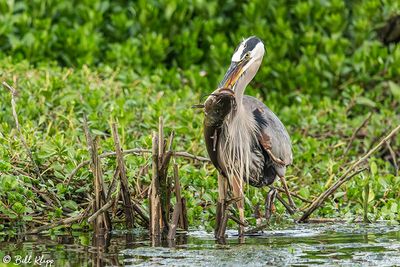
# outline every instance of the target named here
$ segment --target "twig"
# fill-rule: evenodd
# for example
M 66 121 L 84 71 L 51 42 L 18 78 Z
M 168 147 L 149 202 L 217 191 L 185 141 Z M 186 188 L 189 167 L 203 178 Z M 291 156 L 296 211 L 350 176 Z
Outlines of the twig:
M 351 174 L 350 173 L 363 162 L 367 159 L 374 153 L 400 130 L 400 125 L 398 125 L 384 138 L 372 149 L 365 154 L 349 168 L 347 170 L 335 184 L 334 184 L 314 201 L 304 213 L 302 217 L 300 218 L 299 222 L 303 222 L 307 220 L 310 215 L 319 207 L 320 207 L 327 198 L 332 194 L 345 182 L 349 180 L 356 175 L 361 172 L 367 168 L 360 169 Z
M 112 206 L 114 202 L 114 198 L 111 199 L 111 200 L 107 202 L 107 203 L 94 213 L 88 218 L 88 223 L 90 223 L 96 219 L 99 215 L 106 211 Z
M 263 223 L 256 227 L 248 230 L 246 232 L 245 230 L 245 235 L 248 234 L 246 235 L 250 234 L 254 234 L 265 229 L 266 228 L 270 226 L 269 222 L 265 222 L 267 223 Z
M 149 217 L 145 214 L 137 203 L 133 202 L 132 201 L 132 206 L 134 210 L 140 217 L 144 223 L 142 226 L 147 227 L 149 226 Z
M 371 111 L 367 116 L 366 118 L 363 122 L 353 133 L 347 146 L 343 155 L 346 156 L 349 151 L 351 146 L 360 130 L 365 127 L 368 123 L 372 116 L 372 115 Z
M 289 204 L 278 194 L 276 194 L 277 199 L 281 202 L 286 209 L 290 215 L 293 215 L 295 212 Z
M 299 222 L 303 222 L 307 221 L 309 216 L 318 208 L 322 205 L 325 200 L 332 194 L 344 183 L 360 173 L 368 169 L 369 168 L 362 168 L 357 170 L 351 174 L 347 176 L 343 176 L 335 183 L 328 189 L 324 192 L 315 200 L 313 202 L 303 214 L 302 217 L 297 221 Z
M 83 213 L 77 215 L 76 216 L 64 219 L 61 220 L 56 222 L 44 225 L 34 229 L 28 232 L 28 234 L 36 234 L 46 230 L 48 230 L 58 226 L 65 225 L 81 220 L 83 217 Z
M 173 152 L 173 156 L 177 157 L 181 157 L 185 158 L 192 159 L 199 161 L 207 162 L 211 162 L 209 158 L 201 157 L 203 156 L 198 156 L 190 154 L 187 152 Z
M 392 148 L 389 141 L 388 142 L 387 140 L 386 145 L 389 151 L 392 158 L 394 169 L 395 167 L 395 175 L 398 176 L 399 174 L 399 169 L 396 158 L 396 154 Z
M 126 174 L 126 170 L 123 158 L 122 150 L 119 137 L 116 123 L 112 123 L 112 131 L 114 140 L 115 148 L 117 159 L 117 167 L 119 170 L 119 175 L 121 183 L 121 188 L 123 201 L 124 205 L 126 224 L 127 228 L 132 228 L 134 225 L 134 214 L 131 200 L 130 196 L 128 180 Z
M 21 130 L 20 124 L 19 123 L 18 116 L 16 110 L 16 104 L 15 97 L 17 93 L 15 89 L 4 81 L 3 80 L 2 85 L 11 91 L 11 102 L 12 112 L 15 122 L 17 130 L 20 136 L 21 141 L 34 167 L 34 169 L 38 178 L 40 179 L 43 184 L 45 182 L 44 181 L 41 175 L 39 168 L 34 159 L 31 151 L 27 144 L 26 140 Z
M 228 215 L 228 218 L 233 220 L 233 221 L 239 225 L 244 226 L 242 227 L 246 227 L 249 225 L 245 222 L 243 222 L 238 218 L 232 214 Z
M 180 152 L 172 152 L 172 156 L 177 157 L 181 157 L 189 159 L 198 160 L 196 161 L 210 162 L 210 159 L 204 157 L 193 155 L 187 152 L 182 151 Z M 65 185 L 69 185 L 69 184 L 78 171 L 78 170 L 87 165 L 90 164 L 90 160 L 85 160 L 78 164 L 71 172 L 68 176 L 64 183 Z M 151 154 L 151 149 L 136 148 L 134 149 L 123 150 L 122 152 L 124 155 L 135 154 Z M 106 152 L 99 155 L 99 158 L 105 158 L 113 156 L 116 156 L 116 152 Z
M 335 218 L 309 218 L 307 221 L 307 223 L 344 223 L 348 222 L 347 220 Z M 358 223 L 363 223 L 363 220 L 356 220 L 354 221 L 351 222 Z
M 288 192 L 291 193 L 289 194 L 299 199 L 304 202 L 308 203 L 312 203 L 313 202 L 301 196 L 296 193 L 292 192 Z M 279 187 L 273 187 L 276 189 L 280 192 L 283 193 L 285 193 L 285 190 Z

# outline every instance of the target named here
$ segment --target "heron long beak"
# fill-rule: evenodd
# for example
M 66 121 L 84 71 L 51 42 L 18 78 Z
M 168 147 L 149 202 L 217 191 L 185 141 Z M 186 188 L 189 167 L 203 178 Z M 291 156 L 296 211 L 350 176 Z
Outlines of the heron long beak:
M 237 62 L 232 62 L 222 81 L 220 83 L 219 88 L 228 88 L 232 90 L 233 87 L 237 81 L 244 71 L 244 67 L 248 61 L 248 60 L 245 59 Z

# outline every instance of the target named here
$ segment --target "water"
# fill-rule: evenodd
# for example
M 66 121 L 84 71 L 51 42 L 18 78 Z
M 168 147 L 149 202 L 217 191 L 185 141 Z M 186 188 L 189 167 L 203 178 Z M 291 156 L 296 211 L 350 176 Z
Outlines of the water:
M 277 230 L 268 230 L 256 235 L 245 237 L 244 243 L 235 236 L 236 231 L 228 231 L 228 237 L 223 245 L 214 240 L 213 235 L 202 231 L 192 231 L 187 234 L 179 235 L 175 242 L 163 242 L 160 247 L 152 247 L 151 243 L 144 232 L 137 231 L 133 233 L 114 232 L 106 247 L 100 248 L 89 245 L 91 236 L 76 233 L 69 236 L 27 236 L 20 240 L 12 240 L 8 242 L 0 242 L 0 267 L 3 258 L 9 255 L 10 263 L 16 263 L 17 258 L 21 266 L 33 266 L 35 258 L 39 260 L 35 266 L 92 266 L 99 265 L 114 266 L 118 265 L 135 266 L 252 266 L 383 266 L 400 266 L 400 226 L 383 223 L 373 224 L 305 224 L 293 225 Z M 22 264 L 20 259 L 25 257 L 27 264 Z

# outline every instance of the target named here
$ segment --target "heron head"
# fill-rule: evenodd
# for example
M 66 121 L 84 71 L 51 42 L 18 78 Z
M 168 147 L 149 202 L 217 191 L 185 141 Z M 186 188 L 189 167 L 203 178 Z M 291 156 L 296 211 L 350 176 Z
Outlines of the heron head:
M 221 126 L 224 120 L 229 113 L 236 108 L 235 96 L 232 90 L 227 88 L 221 88 L 214 91 L 206 101 L 204 105 L 205 116 L 207 125 L 216 127 Z
M 265 51 L 264 46 L 262 42 L 258 37 L 253 36 L 244 40 L 239 44 L 234 53 L 232 57 L 231 64 L 219 86 L 221 88 L 229 88 L 234 91 L 240 90 L 240 89 L 244 90 L 244 87 L 253 79 L 259 68 Z M 241 86 L 237 86 L 240 81 Z

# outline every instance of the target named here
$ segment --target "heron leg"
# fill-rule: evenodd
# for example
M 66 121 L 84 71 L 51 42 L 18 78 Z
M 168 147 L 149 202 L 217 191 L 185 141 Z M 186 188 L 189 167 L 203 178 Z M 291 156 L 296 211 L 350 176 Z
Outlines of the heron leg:
M 276 198 L 277 191 L 275 188 L 271 188 L 271 189 L 268 193 L 265 202 L 265 217 L 268 222 L 272 214 L 275 209 L 274 202 L 275 196 Z
M 244 226 L 242 225 L 245 223 L 244 208 L 244 203 L 243 186 L 243 181 L 239 180 L 239 178 L 234 178 L 232 184 L 232 188 L 233 198 L 237 198 L 238 200 L 236 203 L 239 213 L 239 218 L 242 223 L 242 224 L 239 224 L 239 233 L 238 231 L 239 236 L 243 236 L 244 234 Z
M 284 176 L 279 176 L 283 185 L 285 192 L 288 198 L 289 203 L 292 208 L 296 210 L 296 206 L 292 198 L 288 188 L 286 180 Z
M 219 174 L 218 177 L 218 198 L 216 214 L 216 218 L 215 237 L 219 238 L 223 237 L 225 233 L 221 233 L 221 228 L 224 228 L 224 217 L 226 212 L 226 208 L 227 188 L 227 180 L 223 175 Z

